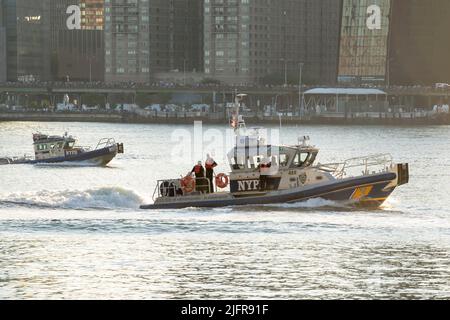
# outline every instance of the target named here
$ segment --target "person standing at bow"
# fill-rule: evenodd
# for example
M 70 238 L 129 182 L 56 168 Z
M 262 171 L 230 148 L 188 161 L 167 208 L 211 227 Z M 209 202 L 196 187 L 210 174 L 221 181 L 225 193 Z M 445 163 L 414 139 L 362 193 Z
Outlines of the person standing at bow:
M 214 160 L 208 153 L 207 155 L 207 159 L 205 163 L 206 173 L 206 177 L 209 181 L 209 189 L 211 193 L 214 193 L 214 182 L 213 184 L 214 168 L 218 165 Z
M 206 188 L 207 184 L 205 178 L 205 170 L 202 165 L 202 161 L 198 161 L 197 165 L 192 169 L 191 173 L 193 173 L 195 174 L 196 182 L 196 191 L 200 192 L 204 192 L 203 193 L 207 191 Z

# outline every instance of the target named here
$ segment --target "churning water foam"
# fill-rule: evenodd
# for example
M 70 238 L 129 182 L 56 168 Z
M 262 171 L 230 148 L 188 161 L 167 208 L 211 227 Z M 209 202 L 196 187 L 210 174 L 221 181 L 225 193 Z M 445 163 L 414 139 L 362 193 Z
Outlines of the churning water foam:
M 288 209 L 302 208 L 307 209 L 322 208 L 326 208 L 330 207 L 335 208 L 345 207 L 345 205 L 346 204 L 320 198 L 315 198 L 300 202 L 293 203 L 273 204 L 269 204 L 265 206 L 270 207 L 274 207 Z
M 62 191 L 42 191 L 31 193 L 12 194 L 5 196 L 0 195 L 0 206 L 23 206 L 32 207 L 72 209 L 80 210 L 87 209 L 98 209 L 102 210 L 115 209 L 136 209 L 144 201 L 134 191 L 118 188 L 100 188 L 91 190 L 79 191 L 74 191 L 70 190 Z

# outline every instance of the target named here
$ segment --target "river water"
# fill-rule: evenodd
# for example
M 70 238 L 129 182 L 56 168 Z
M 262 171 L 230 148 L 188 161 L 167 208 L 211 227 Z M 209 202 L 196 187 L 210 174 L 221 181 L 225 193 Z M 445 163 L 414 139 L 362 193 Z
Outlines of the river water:
M 76 136 L 82 145 L 95 145 L 100 138 L 111 136 L 125 144 L 125 155 L 119 155 L 106 169 L 82 166 L 34 165 L 0 166 L 0 299 L 341 299 L 365 299 L 450 298 L 450 127 L 307 126 L 282 128 L 281 139 L 284 144 L 296 143 L 298 135 L 310 135 L 313 143 L 320 147 L 319 162 L 326 163 L 374 153 L 391 153 L 398 162 L 410 162 L 411 183 L 397 189 L 382 209 L 369 211 L 346 208 L 323 200 L 315 200 L 300 204 L 216 209 L 212 210 L 195 209 L 158 211 L 140 211 L 138 205 L 151 202 L 155 180 L 183 175 L 193 167 L 191 156 L 173 158 L 173 132 L 193 129 L 188 126 L 78 123 L 64 123 L 2 122 L 0 126 L 0 155 L 21 155 L 32 152 L 31 133 L 62 134 L 66 131 Z M 219 171 L 228 172 L 223 155 L 218 150 L 215 157 L 220 163 Z M 219 125 L 203 128 L 223 130 Z

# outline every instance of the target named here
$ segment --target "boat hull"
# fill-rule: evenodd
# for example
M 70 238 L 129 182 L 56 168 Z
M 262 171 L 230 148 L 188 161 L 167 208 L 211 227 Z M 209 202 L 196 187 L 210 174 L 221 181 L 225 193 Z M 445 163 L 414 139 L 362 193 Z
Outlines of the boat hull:
M 240 197 L 236 195 L 228 194 L 219 194 L 205 195 L 194 197 L 178 197 L 158 199 L 154 204 L 141 206 L 141 209 L 147 209 L 151 210 L 162 209 L 179 209 L 191 207 L 208 208 L 249 205 L 261 205 L 304 202 L 311 199 L 318 198 L 360 206 L 375 208 L 381 206 L 394 190 L 397 186 L 397 174 L 393 173 L 382 173 L 363 177 L 338 180 L 332 182 L 306 188 L 298 188 L 289 190 L 275 191 L 256 196 Z
M 100 166 L 105 166 L 113 160 L 118 153 L 118 149 L 116 145 L 92 151 L 83 152 L 75 155 L 45 159 L 35 160 L 21 160 L 11 161 L 4 164 L 30 164 L 65 163 L 83 163 L 91 165 Z

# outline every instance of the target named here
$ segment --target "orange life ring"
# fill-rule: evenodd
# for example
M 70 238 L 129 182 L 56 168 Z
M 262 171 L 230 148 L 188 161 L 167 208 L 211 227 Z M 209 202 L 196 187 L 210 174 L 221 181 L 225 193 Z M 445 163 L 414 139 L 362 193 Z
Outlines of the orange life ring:
M 222 173 L 218 175 L 217 174 L 215 181 L 217 186 L 222 189 L 227 187 L 229 183 L 229 179 L 228 176 Z
M 191 176 L 189 175 L 182 179 L 181 180 L 181 186 L 185 194 L 186 193 L 190 193 L 194 191 L 196 186 L 196 182 L 194 178 Z

